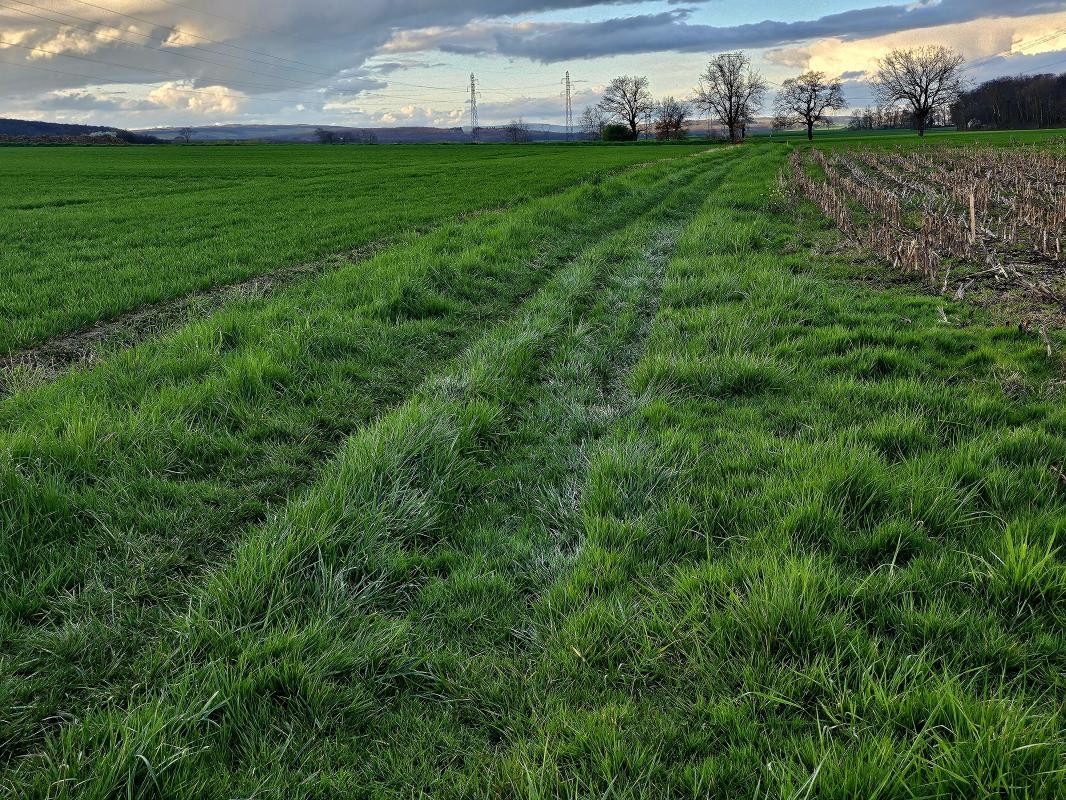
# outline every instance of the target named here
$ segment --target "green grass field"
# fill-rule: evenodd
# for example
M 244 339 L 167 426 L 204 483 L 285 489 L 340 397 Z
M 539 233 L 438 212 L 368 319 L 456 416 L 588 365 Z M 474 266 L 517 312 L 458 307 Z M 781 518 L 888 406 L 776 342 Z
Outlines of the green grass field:
M 755 142 L 738 147 L 290 148 L 50 149 L 0 152 L 0 171 L 22 182 L 1 223 L 35 256 L 32 281 L 10 252 L 2 256 L 9 285 L 34 286 L 34 301 L 4 300 L 8 351 L 153 302 L 295 263 L 329 262 L 267 297 L 244 297 L 53 380 L 26 384 L 0 402 L 0 798 L 759 798 L 1059 798 L 1066 795 L 1066 382 L 1062 331 L 1051 331 L 1054 350 L 983 309 L 940 296 L 845 247 L 815 208 L 781 195 L 777 183 L 791 145 Z M 365 259 L 343 254 L 385 240 Z
M 927 132 L 924 138 L 919 139 L 913 131 L 892 129 L 868 131 L 855 131 L 845 128 L 816 129 L 814 143 L 823 147 L 851 146 L 868 147 L 902 147 L 907 148 L 936 146 L 968 147 L 972 146 L 989 147 L 1003 147 L 1025 145 L 1061 148 L 1066 140 L 1066 130 L 1053 129 L 1021 130 L 956 131 L 952 129 L 933 129 Z M 755 137 L 754 141 L 800 146 L 808 145 L 805 131 L 783 131 L 773 135 Z
M 0 178 L 6 191 L 0 201 L 0 275 L 0 354 L 137 308 L 302 261 L 312 261 L 429 228 L 462 214 L 519 203 L 632 164 L 685 155 L 687 148 L 586 148 L 579 158 L 559 158 L 557 146 L 531 148 L 435 146 L 330 149 L 312 146 L 246 146 L 234 148 L 7 148 L 0 159 Z

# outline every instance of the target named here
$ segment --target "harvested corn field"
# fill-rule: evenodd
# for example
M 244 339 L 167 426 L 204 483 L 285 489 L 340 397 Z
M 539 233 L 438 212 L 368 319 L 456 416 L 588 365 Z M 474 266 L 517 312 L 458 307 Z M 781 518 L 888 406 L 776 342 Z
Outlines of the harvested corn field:
M 982 293 L 986 304 L 1009 303 L 1022 326 L 1063 325 L 1066 300 L 1066 143 L 1061 140 L 1034 145 L 1006 147 L 860 148 L 794 153 L 784 182 L 818 204 L 839 229 L 897 269 L 921 276 L 935 289 L 962 299 L 969 293 Z

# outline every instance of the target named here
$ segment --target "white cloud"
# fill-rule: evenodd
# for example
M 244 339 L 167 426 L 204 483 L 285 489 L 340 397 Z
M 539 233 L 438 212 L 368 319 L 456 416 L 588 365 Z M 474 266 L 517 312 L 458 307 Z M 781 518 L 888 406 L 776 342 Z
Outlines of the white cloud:
M 390 110 L 382 110 L 369 107 L 364 100 L 354 99 L 328 102 L 323 107 L 324 111 L 361 115 L 376 125 L 404 127 L 458 127 L 464 123 L 466 113 L 462 108 L 444 109 L 414 104 L 406 104 Z
M 207 38 L 197 30 L 184 25 L 183 27 L 170 31 L 162 43 L 162 47 L 176 48 L 192 46 L 197 46 Z
M 205 116 L 236 113 L 247 96 L 223 86 L 210 86 L 194 87 L 187 83 L 169 82 L 150 91 L 148 95 L 149 101 L 163 108 L 183 111 Z
M 809 65 L 839 73 L 861 73 L 891 41 L 910 44 L 931 39 L 958 46 L 973 59 L 1005 49 L 1016 54 L 1001 71 L 1014 71 L 1034 53 L 1066 49 L 1066 37 L 1033 45 L 1035 35 L 1065 27 L 1066 0 L 916 0 L 908 7 L 884 0 L 851 0 L 849 10 L 818 17 L 820 3 L 810 3 L 807 18 L 724 25 L 702 0 L 299 0 L 184 0 L 178 4 L 157 0 L 96 0 L 101 8 L 71 0 L 34 4 L 43 19 L 29 18 L 6 2 L 0 8 L 0 41 L 66 53 L 60 56 L 0 45 L 6 64 L 0 70 L 0 117 L 42 108 L 39 102 L 78 104 L 90 114 L 91 99 L 69 93 L 83 90 L 104 98 L 112 90 L 127 92 L 131 102 L 98 102 L 100 123 L 139 126 L 184 122 L 188 115 L 220 121 L 274 120 L 361 125 L 376 123 L 453 125 L 465 121 L 463 86 L 472 67 L 477 70 L 485 92 L 482 120 L 505 120 L 513 116 L 558 118 L 559 99 L 548 83 L 561 77 L 562 62 L 592 85 L 623 71 L 648 72 L 657 91 L 684 91 L 692 84 L 706 54 L 723 49 L 773 50 L 768 71 L 774 79 Z M 486 65 L 469 63 L 482 53 L 490 59 Z M 579 8 L 579 14 L 550 13 Z
M 72 27 L 60 29 L 55 35 L 35 42 L 34 46 L 41 49 L 29 52 L 27 58 L 31 60 L 43 59 L 47 60 L 56 58 L 63 54 L 88 55 L 100 49 L 109 45 L 122 35 L 123 31 L 108 29 L 98 29 L 91 32 Z
M 0 50 L 11 49 L 15 49 L 17 45 L 27 43 L 37 32 L 33 29 L 8 29 L 0 28 Z
M 956 49 L 970 60 L 985 59 L 1003 53 L 1031 55 L 1062 50 L 1066 35 L 1053 40 L 1047 37 L 1058 29 L 1066 33 L 1066 11 L 1057 13 L 1014 18 L 1000 17 L 898 32 L 870 38 L 851 40 L 833 37 L 822 38 L 803 46 L 777 49 L 767 52 L 767 59 L 772 63 L 798 69 L 815 69 L 834 76 L 849 73 L 872 74 L 876 69 L 877 61 L 893 49 L 930 44 L 941 44 Z

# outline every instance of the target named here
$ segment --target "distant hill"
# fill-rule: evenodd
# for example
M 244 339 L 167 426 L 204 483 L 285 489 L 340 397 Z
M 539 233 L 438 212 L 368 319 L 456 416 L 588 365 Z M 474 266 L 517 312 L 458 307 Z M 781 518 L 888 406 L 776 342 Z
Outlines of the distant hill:
M 356 142 L 375 141 L 382 144 L 418 143 L 463 143 L 471 140 L 469 129 L 461 127 L 443 128 L 410 126 L 404 127 L 358 128 L 339 126 L 264 124 L 247 125 L 228 124 L 192 128 L 192 142 L 240 142 L 255 141 L 275 143 L 314 143 L 319 141 L 318 130 L 330 131 L 339 142 Z M 154 140 L 171 141 L 181 136 L 184 128 L 172 127 L 145 129 L 129 132 L 110 126 L 95 126 L 8 119 L 0 119 L 0 138 L 79 138 L 112 136 L 129 143 L 149 143 Z M 563 141 L 566 137 L 565 126 L 543 123 L 526 123 L 532 141 Z M 507 142 L 511 137 L 503 127 L 489 126 L 479 129 L 479 140 L 483 142 Z M 708 125 L 706 120 L 691 120 L 687 127 L 692 136 L 706 135 Z M 770 132 L 769 118 L 757 120 L 748 130 L 754 134 Z M 718 125 L 711 125 L 711 130 L 718 136 L 725 135 Z M 844 117 L 833 122 L 847 122 Z M 581 132 L 575 129 L 575 135 L 580 138 Z
M 56 123 L 0 118 L 0 136 L 23 137 L 56 136 L 65 137 L 90 135 L 96 133 L 113 133 L 119 129 L 112 127 Z
M 448 128 L 416 127 L 355 128 L 340 126 L 290 125 L 239 125 L 235 124 L 193 128 L 192 140 L 204 142 L 239 141 L 256 141 L 286 143 L 319 141 L 317 130 L 331 131 L 339 140 L 361 141 L 371 138 L 382 144 L 407 143 L 429 143 L 468 142 L 471 138 L 468 130 L 461 127 Z M 565 130 L 562 126 L 530 124 L 528 127 L 534 141 L 565 140 Z M 485 127 L 479 131 L 479 140 L 488 142 L 507 140 L 509 134 L 501 128 Z M 137 132 L 168 140 L 178 137 L 181 128 L 169 128 L 143 129 Z
M 66 144 L 89 145 L 112 145 L 155 144 L 164 143 L 159 138 L 113 127 L 70 124 L 0 118 L 0 144 L 9 145 L 61 145 Z

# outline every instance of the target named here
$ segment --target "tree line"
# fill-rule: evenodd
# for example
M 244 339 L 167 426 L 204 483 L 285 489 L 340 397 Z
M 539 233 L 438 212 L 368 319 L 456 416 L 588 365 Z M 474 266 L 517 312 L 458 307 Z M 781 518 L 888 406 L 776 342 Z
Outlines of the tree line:
M 857 130 L 908 128 L 923 136 L 928 128 L 953 124 L 961 128 L 1047 127 L 1066 124 L 1066 75 L 1042 75 L 995 79 L 969 90 L 962 75 L 966 60 L 957 52 L 942 45 L 893 50 L 878 61 L 871 83 L 877 103 L 854 114 L 848 126 Z M 582 137 L 589 140 L 632 141 L 647 133 L 662 141 L 686 138 L 696 114 L 702 114 L 709 124 L 721 126 L 732 143 L 742 142 L 764 106 L 771 84 L 755 69 L 744 51 L 715 54 L 699 77 L 689 97 L 653 97 L 647 76 L 621 75 L 608 82 L 598 103 L 585 107 L 579 122 Z M 831 124 L 834 112 L 849 108 L 842 81 L 819 71 L 810 70 L 782 82 L 773 101 L 771 123 L 774 130 L 803 129 L 811 140 L 817 127 Z M 531 141 L 530 127 L 518 118 L 499 128 L 511 143 Z M 373 141 L 365 132 L 356 138 L 321 128 L 315 132 L 322 143 L 350 142 L 369 143 Z
M 1060 127 L 1066 125 L 1066 75 L 1040 74 L 1024 76 L 996 78 L 962 94 L 951 108 L 951 121 L 961 129 L 991 128 L 995 129 Z
M 586 108 L 580 117 L 583 136 L 591 140 L 636 140 L 643 129 L 662 140 L 686 137 L 694 113 L 704 114 L 709 123 L 722 126 L 733 144 L 743 141 L 764 104 L 770 86 L 743 52 L 720 53 L 711 59 L 688 98 L 653 98 L 646 76 L 619 75 L 608 84 L 598 104 Z M 879 105 L 858 114 L 851 124 L 858 128 L 889 127 L 912 127 L 922 136 L 929 127 L 950 122 L 957 105 L 967 97 L 962 73 L 965 61 L 961 54 L 942 45 L 893 50 L 879 61 L 871 83 Z M 772 124 L 775 129 L 805 128 L 808 139 L 813 139 L 815 128 L 830 123 L 833 112 L 848 108 L 842 82 L 813 69 L 783 82 L 773 102 Z M 1029 104 L 1029 113 L 1051 117 L 1047 105 Z

